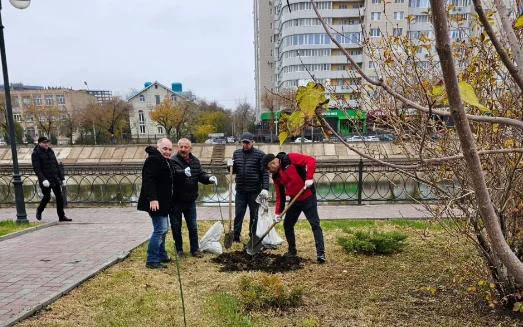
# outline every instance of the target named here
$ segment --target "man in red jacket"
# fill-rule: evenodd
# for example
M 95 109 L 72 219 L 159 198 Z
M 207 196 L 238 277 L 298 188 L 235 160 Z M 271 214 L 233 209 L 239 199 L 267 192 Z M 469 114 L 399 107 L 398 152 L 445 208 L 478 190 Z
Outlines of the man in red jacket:
M 317 199 L 316 197 L 313 178 L 316 166 L 315 158 L 310 156 L 297 153 L 287 153 L 281 152 L 276 155 L 269 153 L 262 158 L 262 167 L 269 170 L 272 174 L 276 196 L 275 222 L 279 222 L 281 219 L 280 213 L 284 210 L 286 196 L 293 198 L 299 193 L 302 188 L 307 188 L 303 193 L 288 210 L 284 222 L 284 228 L 285 234 L 288 244 L 288 252 L 285 254 L 292 257 L 297 255 L 294 227 L 301 212 L 304 213 L 311 226 L 315 241 L 318 263 L 325 263 L 326 259 L 324 246 L 323 235 L 317 208 Z

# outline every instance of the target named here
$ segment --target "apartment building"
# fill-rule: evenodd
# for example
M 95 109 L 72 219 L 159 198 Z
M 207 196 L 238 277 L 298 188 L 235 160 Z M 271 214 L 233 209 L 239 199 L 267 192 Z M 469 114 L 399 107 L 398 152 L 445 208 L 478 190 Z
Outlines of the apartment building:
M 56 126 L 58 127 L 60 122 L 66 119 L 67 115 L 82 110 L 91 103 L 97 102 L 97 98 L 88 94 L 84 91 L 76 91 L 71 89 L 59 88 L 42 88 L 26 89 L 14 88 L 11 92 L 13 115 L 14 120 L 20 123 L 24 130 L 24 136 L 28 135 L 34 140 L 41 136 L 47 136 L 39 126 L 38 121 L 33 114 L 28 113 L 29 106 L 42 107 L 42 110 L 46 107 L 56 106 L 61 113 L 61 117 L 57 117 L 57 121 Z M 70 143 L 70 138 L 60 133 L 60 129 L 58 128 L 53 133 L 59 144 L 66 144 Z M 73 140 L 76 139 L 77 135 L 73 135 Z
M 331 97 L 331 103 L 342 102 L 353 108 L 362 108 L 362 104 L 357 86 L 362 83 L 361 79 L 344 55 L 329 38 L 315 13 L 309 0 L 254 0 L 256 107 L 257 117 L 262 117 L 262 113 L 266 111 L 261 101 L 265 88 L 277 92 L 287 88 L 296 88 L 310 82 L 312 73 L 316 81 L 326 85 Z M 414 41 L 424 35 L 433 39 L 433 28 L 428 15 L 430 0 L 339 0 L 325 1 L 317 0 L 316 4 L 325 21 L 334 29 L 333 34 L 351 55 L 359 67 L 372 78 L 380 77 L 374 61 L 363 49 L 363 40 L 371 42 L 381 40 L 384 36 L 407 35 Z M 471 14 L 474 10 L 471 0 L 448 0 L 453 7 L 449 14 L 460 19 L 460 24 L 452 23 L 449 33 L 452 40 L 467 38 L 471 30 Z M 427 58 L 429 54 L 426 49 L 420 49 L 416 56 L 420 67 L 428 65 Z M 492 8 L 492 0 L 488 1 L 485 8 Z M 406 19 L 409 14 L 412 19 L 409 24 Z M 363 107 L 366 110 L 375 109 Z

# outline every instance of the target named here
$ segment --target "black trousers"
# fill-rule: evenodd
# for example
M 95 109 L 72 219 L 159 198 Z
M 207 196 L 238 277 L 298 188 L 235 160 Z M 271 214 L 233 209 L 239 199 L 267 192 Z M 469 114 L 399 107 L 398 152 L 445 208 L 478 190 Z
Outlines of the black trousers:
M 256 230 L 258 218 L 258 211 L 259 205 L 256 201 L 259 192 L 237 192 L 235 198 L 235 207 L 234 230 L 234 237 L 239 238 L 241 234 L 242 229 L 242 225 L 246 211 L 248 205 L 249 208 L 250 215 L 249 226 L 249 237 L 252 237 L 252 235 L 256 235 Z
M 300 214 L 303 212 L 311 227 L 315 241 L 317 256 L 325 254 L 324 241 L 318 212 L 316 195 L 314 194 L 302 201 L 296 201 L 288 210 L 284 218 L 283 224 L 286 238 L 288 245 L 288 252 L 293 254 L 297 253 L 294 227 L 298 219 Z
M 42 213 L 49 202 L 51 197 L 51 189 L 55 195 L 56 200 L 57 212 L 59 219 L 65 218 L 64 207 L 64 203 L 62 194 L 62 190 L 60 185 L 53 185 L 50 187 L 45 187 L 39 182 L 43 195 L 43 197 L 37 209 L 37 212 Z

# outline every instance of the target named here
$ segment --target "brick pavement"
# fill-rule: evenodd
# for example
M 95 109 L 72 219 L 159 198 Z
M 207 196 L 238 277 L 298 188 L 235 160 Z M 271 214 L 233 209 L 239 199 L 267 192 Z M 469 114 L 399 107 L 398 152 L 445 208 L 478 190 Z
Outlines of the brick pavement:
M 0 237 L 0 326 L 11 326 L 53 302 L 85 280 L 90 278 L 103 269 L 125 258 L 134 248 L 147 241 L 152 230 L 147 213 L 139 212 L 134 208 L 74 208 L 66 209 L 66 215 L 73 219 L 73 223 L 56 223 L 57 219 L 55 208 L 47 208 L 43 216 L 43 222 L 53 223 L 45 228 L 37 228 L 20 232 L 14 237 Z M 395 218 L 421 218 L 429 216 L 420 206 L 404 205 L 365 205 L 363 206 L 320 206 L 319 210 L 321 219 L 347 218 L 351 219 L 362 218 L 376 219 Z M 220 220 L 219 207 L 198 207 L 199 220 Z M 16 208 L 0 208 L 0 219 L 16 219 Z M 29 221 L 35 221 L 35 209 L 27 209 Z M 222 206 L 223 219 L 228 219 L 228 206 Z

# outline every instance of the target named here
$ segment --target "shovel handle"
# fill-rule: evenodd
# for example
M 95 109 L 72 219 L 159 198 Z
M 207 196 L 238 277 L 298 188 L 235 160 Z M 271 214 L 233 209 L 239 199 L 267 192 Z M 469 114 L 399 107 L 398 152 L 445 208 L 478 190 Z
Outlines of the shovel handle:
M 280 215 L 280 216 L 284 216 L 287 211 L 294 203 L 303 193 L 307 188 L 305 185 L 299 192 L 291 201 L 287 207 L 286 205 L 286 207 Z M 257 243 L 252 246 L 252 248 L 254 248 L 263 240 L 274 227 L 275 225 L 279 223 L 279 222 L 274 221 L 269 227 L 265 233 L 260 237 Z

